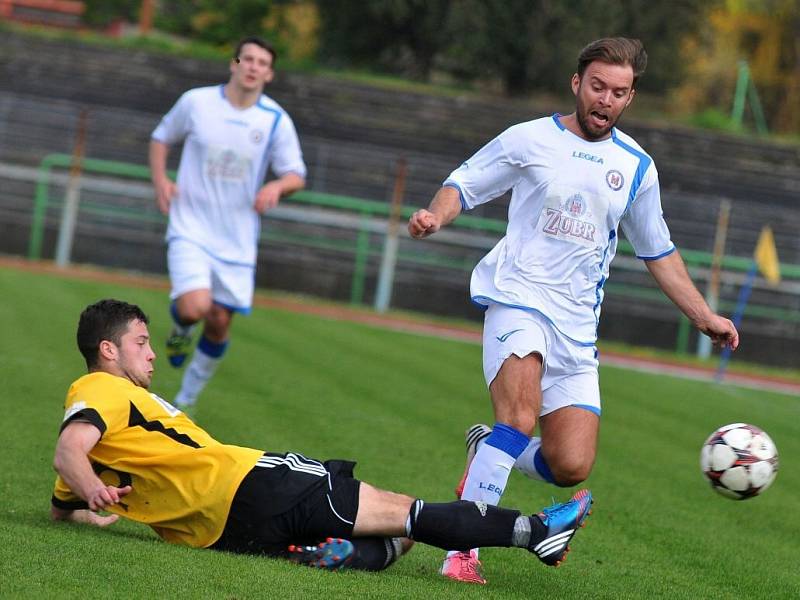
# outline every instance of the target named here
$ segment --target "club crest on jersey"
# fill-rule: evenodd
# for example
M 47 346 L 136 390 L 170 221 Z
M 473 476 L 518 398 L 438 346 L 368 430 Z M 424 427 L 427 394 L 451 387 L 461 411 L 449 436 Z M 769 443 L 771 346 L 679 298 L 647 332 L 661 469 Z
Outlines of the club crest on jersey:
M 587 211 L 586 203 L 583 198 L 578 192 L 568 198 L 564 203 L 563 208 L 565 213 L 566 213 L 570 216 L 575 218 L 583 216 Z
M 561 238 L 594 241 L 594 235 L 597 228 L 593 223 L 580 219 L 588 214 L 588 206 L 586 201 L 578 192 L 567 198 L 559 208 L 545 208 L 543 232 Z
M 250 141 L 256 144 L 260 143 L 263 139 L 264 135 L 262 131 L 257 129 L 250 130 L 249 137 Z
M 624 183 L 624 177 L 619 171 L 615 170 L 609 170 L 606 174 L 606 183 L 612 190 L 617 191 L 623 187 Z

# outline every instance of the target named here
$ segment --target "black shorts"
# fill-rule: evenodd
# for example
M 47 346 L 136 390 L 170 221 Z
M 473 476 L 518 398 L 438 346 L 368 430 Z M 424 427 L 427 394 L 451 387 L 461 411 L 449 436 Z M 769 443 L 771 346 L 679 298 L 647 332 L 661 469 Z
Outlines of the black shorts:
M 288 544 L 312 545 L 328 537 L 351 537 L 358 508 L 360 482 L 353 477 L 354 462 L 333 460 L 322 463 L 295 453 L 279 454 L 265 453 L 256 465 L 245 477 L 235 494 L 222 536 L 212 545 L 212 549 L 241 553 L 249 553 L 286 556 Z

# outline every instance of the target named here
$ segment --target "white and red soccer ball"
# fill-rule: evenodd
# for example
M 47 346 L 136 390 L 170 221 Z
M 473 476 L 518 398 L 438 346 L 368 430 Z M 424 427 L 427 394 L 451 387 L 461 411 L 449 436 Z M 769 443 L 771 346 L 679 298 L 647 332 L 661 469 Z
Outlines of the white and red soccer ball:
M 756 496 L 768 488 L 775 479 L 778 468 L 778 454 L 776 446 L 764 431 L 753 425 L 742 423 L 735 423 L 721 427 L 709 436 L 701 450 L 701 469 L 715 491 L 729 498 L 743 500 Z

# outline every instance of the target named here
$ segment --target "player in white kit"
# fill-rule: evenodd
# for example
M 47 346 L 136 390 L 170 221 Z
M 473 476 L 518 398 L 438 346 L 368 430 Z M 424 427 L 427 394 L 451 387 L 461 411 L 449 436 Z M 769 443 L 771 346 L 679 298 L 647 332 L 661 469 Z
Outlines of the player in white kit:
M 603 289 L 617 247 L 619 225 L 663 291 L 698 329 L 718 344 L 736 349 L 739 335 L 731 321 L 713 313 L 691 281 L 662 216 L 658 176 L 652 160 L 633 139 L 614 126 L 635 95 L 635 85 L 646 66 L 647 56 L 639 40 L 607 37 L 584 47 L 570 85 L 576 97 L 576 111 L 568 115 L 555 115 L 516 125 L 496 137 L 460 166 L 445 181 L 427 209 L 417 210 L 407 225 L 412 237 L 424 239 L 455 219 L 458 214 L 512 191 L 506 235 L 475 267 L 471 281 L 471 300 L 486 307 L 483 338 L 483 365 L 496 419 L 493 428 L 478 424 L 467 431 L 467 468 L 457 491 L 462 499 L 498 504 L 512 467 L 534 478 L 563 486 L 574 486 L 588 477 L 594 463 L 601 410 L 596 343 Z M 447 577 L 483 584 L 477 550 L 449 553 L 441 572 Z M 531 437 L 538 423 L 540 437 Z
M 193 328 L 203 320 L 203 330 L 174 404 L 186 409 L 192 407 L 226 351 L 233 314 L 251 311 L 261 214 L 276 205 L 281 197 L 305 187 L 306 170 L 295 128 L 289 115 L 273 100 L 262 93 L 263 86 L 273 80 L 275 49 L 259 38 L 247 38 L 238 43 L 231 64 L 228 84 L 192 89 L 184 93 L 152 133 L 149 158 L 159 209 L 170 217 L 166 236 L 174 328 L 166 344 L 171 365 L 181 367 L 191 349 Z M 166 161 L 170 145 L 184 143 L 176 182 L 171 182 L 166 171 Z M 264 184 L 268 169 L 277 177 Z

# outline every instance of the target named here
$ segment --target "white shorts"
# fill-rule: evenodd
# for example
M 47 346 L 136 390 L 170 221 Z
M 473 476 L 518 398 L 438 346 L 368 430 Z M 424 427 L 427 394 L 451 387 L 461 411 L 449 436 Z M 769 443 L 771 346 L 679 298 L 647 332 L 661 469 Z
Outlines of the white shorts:
M 171 287 L 170 298 L 174 299 L 188 292 L 203 289 L 210 290 L 213 302 L 236 312 L 247 314 L 251 311 L 255 281 L 255 266 L 234 264 L 220 260 L 207 253 L 202 247 L 190 241 L 181 238 L 169 239 L 167 256 Z
M 541 416 L 567 406 L 573 406 L 589 410 L 599 416 L 601 412 L 597 354 L 595 345 L 580 345 L 570 340 L 558 331 L 544 315 L 532 309 L 525 310 L 493 303 L 488 306 L 485 315 L 483 338 L 483 366 L 487 387 L 493 381 L 505 360 L 513 354 L 521 358 L 533 353 L 541 354 L 543 364 Z

